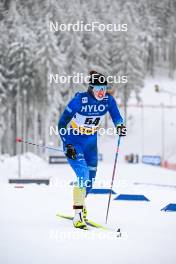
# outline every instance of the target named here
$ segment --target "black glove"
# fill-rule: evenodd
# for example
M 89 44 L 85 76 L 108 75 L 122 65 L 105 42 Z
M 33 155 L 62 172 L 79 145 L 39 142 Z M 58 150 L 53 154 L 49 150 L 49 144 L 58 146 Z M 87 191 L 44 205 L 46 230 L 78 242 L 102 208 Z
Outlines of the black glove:
M 117 126 L 117 134 L 120 136 L 126 136 L 127 132 L 126 126 L 122 124 L 118 125 Z
M 65 153 L 68 158 L 75 160 L 76 158 L 76 151 L 73 145 L 72 144 L 68 144 L 67 146 L 66 144 L 66 149 Z

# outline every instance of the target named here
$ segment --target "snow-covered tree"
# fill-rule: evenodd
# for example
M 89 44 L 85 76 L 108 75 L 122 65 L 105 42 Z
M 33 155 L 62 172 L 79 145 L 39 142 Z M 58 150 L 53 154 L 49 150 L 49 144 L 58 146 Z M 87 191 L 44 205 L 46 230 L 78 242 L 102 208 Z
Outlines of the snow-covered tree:
M 113 74 L 121 76 L 127 76 L 127 83 L 118 83 L 118 94 L 122 98 L 125 110 L 125 120 L 127 116 L 126 112 L 126 105 L 132 91 L 134 91 L 138 97 L 139 91 L 143 86 L 144 70 L 144 66 L 143 61 L 141 56 L 142 50 L 139 44 L 138 39 L 138 33 L 136 29 L 135 31 L 133 17 L 133 10 L 132 5 L 127 4 L 123 7 L 123 11 L 121 14 L 121 22 L 122 24 L 126 22 L 128 26 L 128 31 L 120 34 L 114 34 L 114 38 L 111 40 L 113 41 L 112 46 L 112 60 Z
M 128 83 L 114 85 L 118 95 L 125 106 L 133 91 L 138 96 L 143 84 L 145 73 L 154 76 L 158 66 L 167 68 L 170 77 L 175 78 L 176 60 L 176 5 L 174 0 L 165 0 L 159 1 L 147 0 L 103 0 L 99 1 L 91 0 L 87 1 L 81 0 L 77 1 L 73 0 L 14 0 L 5 0 L 0 3 L 0 108 L 1 137 L 2 145 L 0 151 L 16 154 L 16 146 L 14 139 L 17 134 L 32 138 L 36 141 L 41 139 L 47 143 L 49 125 L 56 123 L 59 115 L 68 101 L 77 90 L 84 89 L 87 85 L 68 83 L 49 83 L 49 74 L 72 75 L 79 73 L 87 75 L 90 70 L 94 69 L 106 75 L 127 76 Z M 50 32 L 48 25 L 49 21 L 68 24 L 81 21 L 85 24 L 95 21 L 106 24 L 128 24 L 128 32 L 101 32 L 97 30 L 93 32 L 85 32 L 62 31 Z

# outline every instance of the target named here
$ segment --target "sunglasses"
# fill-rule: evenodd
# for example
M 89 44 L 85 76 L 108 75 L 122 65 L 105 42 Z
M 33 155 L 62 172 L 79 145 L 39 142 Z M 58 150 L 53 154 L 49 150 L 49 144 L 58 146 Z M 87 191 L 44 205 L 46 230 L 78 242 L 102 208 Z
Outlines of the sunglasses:
M 107 85 L 90 85 L 90 87 L 96 91 L 105 90 L 107 89 Z

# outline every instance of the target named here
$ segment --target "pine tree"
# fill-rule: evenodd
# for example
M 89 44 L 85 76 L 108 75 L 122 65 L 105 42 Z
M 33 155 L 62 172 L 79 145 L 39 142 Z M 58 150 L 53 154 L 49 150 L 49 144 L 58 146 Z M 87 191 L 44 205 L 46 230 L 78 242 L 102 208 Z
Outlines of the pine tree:
M 128 27 L 128 31 L 117 35 L 114 37 L 113 48 L 112 52 L 115 52 L 112 56 L 112 60 L 113 70 L 114 75 L 127 76 L 128 83 L 124 83 L 118 84 L 118 92 L 123 101 L 125 112 L 125 119 L 127 119 L 127 102 L 129 98 L 132 91 L 134 91 L 138 97 L 140 89 L 143 87 L 144 69 L 143 61 L 141 57 L 142 51 L 140 46 L 138 42 L 138 33 L 135 29 L 133 25 L 133 9 L 131 5 L 127 4 L 123 7 L 123 11 L 121 19 L 121 23 L 127 21 Z

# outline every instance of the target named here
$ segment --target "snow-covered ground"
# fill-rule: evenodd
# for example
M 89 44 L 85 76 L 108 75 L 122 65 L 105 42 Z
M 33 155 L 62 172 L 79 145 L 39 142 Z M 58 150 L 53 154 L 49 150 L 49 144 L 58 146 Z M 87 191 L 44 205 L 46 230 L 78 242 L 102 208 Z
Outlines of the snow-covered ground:
M 176 260 L 176 253 L 175 249 L 176 239 L 176 213 L 168 213 L 159 211 L 169 203 L 176 203 L 176 173 L 165 169 L 141 164 L 137 165 L 129 165 L 122 163 L 118 163 L 116 177 L 113 190 L 120 194 L 144 194 L 151 202 L 140 202 L 118 201 L 112 200 L 109 217 L 108 226 L 114 231 L 120 226 L 124 234 L 122 238 L 117 238 L 115 232 L 109 232 L 92 229 L 88 231 L 77 230 L 72 227 L 72 223 L 68 220 L 60 220 L 56 218 L 56 212 L 72 215 L 72 188 L 69 184 L 75 177 L 71 169 L 68 165 L 49 165 L 33 154 L 28 153 L 22 157 L 22 177 L 50 178 L 51 182 L 50 186 L 40 185 L 21 185 L 25 188 L 15 188 L 15 185 L 11 185 L 7 183 L 8 178 L 17 176 L 17 170 L 18 166 L 17 157 L 7 158 L 0 162 L 0 263 L 6 264 L 49 263 L 98 263 L 147 263 L 174 264 Z M 115 146 L 115 139 L 109 141 L 108 149 L 111 149 L 111 156 L 104 144 L 104 162 L 100 162 L 95 186 L 104 188 L 109 187 L 112 173 L 113 160 L 110 158 L 114 156 Z M 94 220 L 104 225 L 108 198 L 108 195 L 90 195 L 87 199 L 87 203 L 90 219 Z M 121 150 L 123 152 L 123 141 Z

